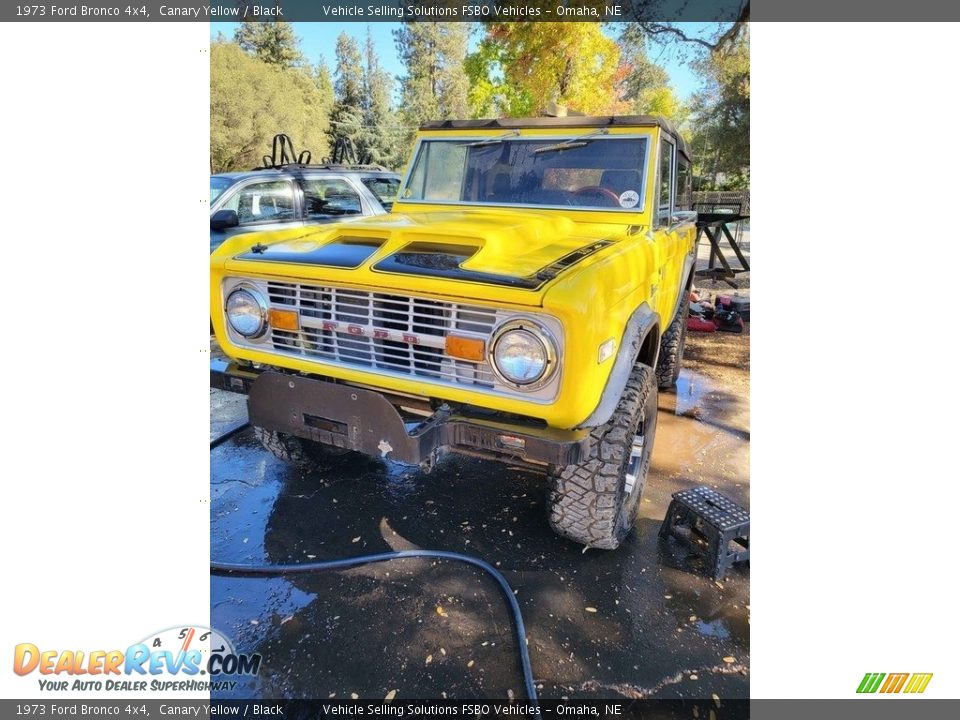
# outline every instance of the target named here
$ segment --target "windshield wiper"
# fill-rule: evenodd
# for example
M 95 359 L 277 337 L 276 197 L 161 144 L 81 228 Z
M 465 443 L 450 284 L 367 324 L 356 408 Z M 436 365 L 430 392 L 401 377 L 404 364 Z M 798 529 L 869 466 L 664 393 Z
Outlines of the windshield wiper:
M 532 151 L 533 155 L 547 152 L 560 151 L 573 148 L 586 146 L 593 138 L 599 135 L 606 135 L 609 131 L 605 127 L 601 129 L 587 134 L 572 138 L 557 144 L 537 148 Z
M 513 130 L 502 135 L 497 136 L 484 140 L 460 144 L 461 147 L 477 147 L 504 143 L 509 138 L 519 136 L 519 130 Z

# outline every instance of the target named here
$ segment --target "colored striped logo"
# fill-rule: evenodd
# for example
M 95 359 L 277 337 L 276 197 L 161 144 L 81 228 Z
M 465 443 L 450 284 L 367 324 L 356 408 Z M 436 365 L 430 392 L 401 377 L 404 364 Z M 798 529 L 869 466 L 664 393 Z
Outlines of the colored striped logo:
M 909 693 L 914 694 L 923 693 L 932 678 L 933 673 L 866 673 L 856 691 L 858 693 Z

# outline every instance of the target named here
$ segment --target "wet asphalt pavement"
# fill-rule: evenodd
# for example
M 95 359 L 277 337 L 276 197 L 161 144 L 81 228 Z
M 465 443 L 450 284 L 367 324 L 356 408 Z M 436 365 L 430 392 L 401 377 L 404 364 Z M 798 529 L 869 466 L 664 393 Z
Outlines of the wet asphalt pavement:
M 715 336 L 690 336 L 691 369 L 684 370 L 676 393 L 662 394 L 652 466 L 635 532 L 618 551 L 587 550 L 551 533 L 544 510 L 545 481 L 539 474 L 478 460 L 448 457 L 431 473 L 351 454 L 335 457 L 309 471 L 283 464 L 262 448 L 248 429 L 211 452 L 211 555 L 217 561 L 243 563 L 303 563 L 404 549 L 446 550 L 478 556 L 499 568 L 516 592 L 526 624 L 533 670 L 541 698 L 746 698 L 749 693 L 749 567 L 738 566 L 719 584 L 702 572 L 698 560 L 674 542 L 658 543 L 657 533 L 673 492 L 704 483 L 749 507 L 748 335 L 723 337 L 739 354 L 739 361 L 717 359 L 709 346 Z M 522 677 L 507 606 L 492 578 L 460 562 L 409 559 L 290 579 L 211 578 L 211 625 L 231 637 L 241 651 L 262 653 L 264 663 L 257 679 L 219 697 L 302 698 L 382 698 L 394 690 L 399 698 L 451 697 L 457 699 L 523 697 Z M 245 397 L 211 390 L 211 439 L 245 419 Z

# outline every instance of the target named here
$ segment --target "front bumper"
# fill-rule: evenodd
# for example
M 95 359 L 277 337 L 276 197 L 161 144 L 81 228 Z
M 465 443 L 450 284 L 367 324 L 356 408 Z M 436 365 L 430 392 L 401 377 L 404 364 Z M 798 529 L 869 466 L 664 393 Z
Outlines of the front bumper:
M 456 412 L 444 404 L 427 418 L 412 422 L 405 421 L 396 408 L 385 396 L 375 391 L 274 369 L 260 370 L 219 360 L 211 360 L 211 387 L 248 395 L 248 416 L 252 425 L 333 446 L 405 463 L 431 467 L 441 454 L 447 451 L 512 462 L 540 465 L 564 465 L 578 462 L 585 454 L 590 434 L 585 430 L 561 430 L 510 420 L 471 416 L 466 411 Z

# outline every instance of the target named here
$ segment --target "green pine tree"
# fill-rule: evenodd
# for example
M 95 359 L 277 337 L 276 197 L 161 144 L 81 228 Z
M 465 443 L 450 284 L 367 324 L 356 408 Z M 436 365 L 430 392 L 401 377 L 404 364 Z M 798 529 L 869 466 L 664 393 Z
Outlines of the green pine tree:
M 289 68 L 300 64 L 303 60 L 298 39 L 291 25 L 281 20 L 274 20 L 267 22 L 243 22 L 235 32 L 234 40 L 240 47 L 268 64 Z

